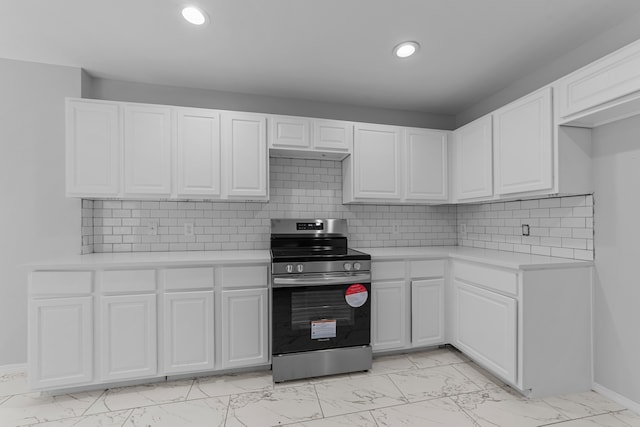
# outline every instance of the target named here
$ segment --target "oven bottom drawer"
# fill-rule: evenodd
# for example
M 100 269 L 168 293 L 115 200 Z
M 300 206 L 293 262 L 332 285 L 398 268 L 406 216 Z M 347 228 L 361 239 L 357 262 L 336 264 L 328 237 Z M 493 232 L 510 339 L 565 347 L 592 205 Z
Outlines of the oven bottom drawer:
M 372 364 L 372 350 L 370 345 L 363 346 L 329 349 L 277 355 L 274 355 L 272 361 L 272 373 L 274 382 L 281 382 L 291 380 L 352 372 L 371 370 Z

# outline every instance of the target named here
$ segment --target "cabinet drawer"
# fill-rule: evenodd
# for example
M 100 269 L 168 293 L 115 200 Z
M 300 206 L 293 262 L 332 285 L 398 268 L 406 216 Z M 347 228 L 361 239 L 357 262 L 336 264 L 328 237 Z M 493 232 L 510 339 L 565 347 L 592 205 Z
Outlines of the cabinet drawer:
M 415 278 L 422 277 L 444 277 L 445 269 L 443 260 L 421 260 L 417 261 L 411 261 L 410 266 L 411 270 L 411 277 Z
M 50 295 L 55 294 L 59 295 L 80 294 L 87 294 L 92 292 L 92 272 L 88 271 L 78 271 L 74 272 L 32 272 L 30 280 L 30 295 Z
M 508 294 L 517 295 L 517 273 L 502 270 L 489 267 L 465 263 L 455 262 L 453 267 L 454 273 L 454 277 L 470 283 L 478 284 L 489 289 Z
M 132 292 L 155 291 L 156 287 L 156 274 L 155 270 L 114 270 L 112 271 L 105 271 L 100 274 L 101 280 L 101 288 L 102 292 Z
M 263 287 L 268 286 L 268 267 L 264 265 L 252 266 L 222 267 L 216 270 L 216 281 L 221 284 L 223 288 L 240 288 Z
M 164 271 L 165 285 L 165 290 L 198 289 L 209 289 L 213 287 L 214 283 L 214 269 L 211 267 L 205 267 L 201 268 L 178 268 L 168 269 Z
M 392 279 L 405 278 L 405 261 L 384 261 L 382 262 L 373 262 L 371 266 L 372 281 Z

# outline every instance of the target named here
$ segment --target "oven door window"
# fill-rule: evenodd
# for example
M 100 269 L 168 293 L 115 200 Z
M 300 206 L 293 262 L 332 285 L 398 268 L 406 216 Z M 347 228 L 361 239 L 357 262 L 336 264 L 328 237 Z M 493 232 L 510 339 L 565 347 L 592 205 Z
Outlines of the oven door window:
M 333 285 L 329 286 L 282 288 L 273 288 L 273 354 L 280 354 L 303 351 L 363 345 L 370 344 L 370 303 L 369 298 L 362 304 L 355 307 L 347 302 L 347 296 L 350 285 Z M 360 284 L 365 289 L 370 295 L 370 284 Z

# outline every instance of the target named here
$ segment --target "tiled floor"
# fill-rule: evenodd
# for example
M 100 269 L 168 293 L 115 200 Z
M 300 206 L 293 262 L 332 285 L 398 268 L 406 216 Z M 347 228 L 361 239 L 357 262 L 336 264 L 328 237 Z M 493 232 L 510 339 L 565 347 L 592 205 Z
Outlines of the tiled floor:
M 536 400 L 524 399 L 454 350 L 436 350 L 376 358 L 371 372 L 283 383 L 274 385 L 269 371 L 256 373 L 201 378 L 51 397 L 27 392 L 25 373 L 0 376 L 0 427 L 33 425 L 40 427 L 106 427 L 257 426 L 337 427 L 342 426 L 370 427 L 397 426 L 492 426 L 517 427 L 553 425 L 557 427 L 640 426 L 640 417 L 594 392 Z

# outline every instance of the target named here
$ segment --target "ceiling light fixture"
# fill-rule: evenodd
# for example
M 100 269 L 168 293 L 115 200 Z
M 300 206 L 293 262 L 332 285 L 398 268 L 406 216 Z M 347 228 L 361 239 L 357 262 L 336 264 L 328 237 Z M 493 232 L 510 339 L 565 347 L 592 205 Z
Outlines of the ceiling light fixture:
M 418 42 L 412 41 L 409 41 L 398 44 L 393 50 L 395 55 L 400 58 L 406 58 L 411 56 L 417 52 L 420 46 Z
M 200 9 L 193 6 L 189 6 L 182 9 L 182 17 L 190 23 L 196 25 L 201 25 L 205 23 L 207 19 L 205 13 Z

